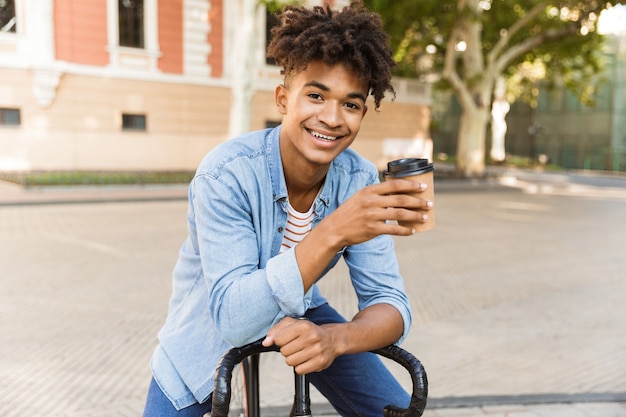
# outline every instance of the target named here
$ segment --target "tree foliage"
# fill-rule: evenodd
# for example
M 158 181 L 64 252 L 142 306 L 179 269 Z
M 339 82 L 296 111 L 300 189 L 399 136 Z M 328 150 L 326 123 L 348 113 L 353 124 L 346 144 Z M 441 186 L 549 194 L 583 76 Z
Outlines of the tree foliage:
M 593 83 L 588 82 L 601 68 L 600 54 L 603 38 L 596 29 L 601 11 L 610 5 L 605 1 L 583 0 L 414 0 L 406 1 L 384 0 L 364 0 L 365 6 L 380 13 L 394 49 L 398 75 L 438 81 L 438 86 L 453 89 L 462 109 L 461 124 L 457 146 L 457 167 L 462 174 L 469 176 L 481 175 L 484 169 L 485 139 L 495 81 L 502 76 L 508 80 L 507 98 L 511 101 L 520 97 L 532 104 L 536 100 L 537 80 L 544 80 L 556 86 L 564 86 L 577 91 L 584 100 L 591 102 L 593 98 Z
M 259 0 L 259 5 L 264 6 L 269 12 L 274 13 L 281 11 L 286 5 L 299 5 L 303 3 L 303 0 Z

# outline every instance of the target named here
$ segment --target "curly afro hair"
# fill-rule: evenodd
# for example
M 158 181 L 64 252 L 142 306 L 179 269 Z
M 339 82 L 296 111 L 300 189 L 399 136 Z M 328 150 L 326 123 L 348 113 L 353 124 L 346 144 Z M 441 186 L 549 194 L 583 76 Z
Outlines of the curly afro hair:
M 388 90 L 395 99 L 395 92 L 391 83 L 391 73 L 395 64 L 389 44 L 389 38 L 383 29 L 379 15 L 367 10 L 356 2 L 338 12 L 318 6 L 309 9 L 298 6 L 286 6 L 279 16 L 279 24 L 272 29 L 271 41 L 268 47 L 267 56 L 276 59 L 277 65 L 282 67 L 281 73 L 287 81 L 290 76 L 303 70 L 312 62 L 320 61 L 328 65 L 342 64 L 368 82 L 370 93 L 374 98 L 376 110 L 380 107 L 380 103 Z

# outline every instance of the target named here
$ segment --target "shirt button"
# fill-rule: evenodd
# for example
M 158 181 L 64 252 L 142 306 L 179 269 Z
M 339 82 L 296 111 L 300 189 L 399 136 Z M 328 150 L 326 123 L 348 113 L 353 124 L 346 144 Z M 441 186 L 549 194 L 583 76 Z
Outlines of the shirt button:
M 278 230 L 279 233 L 282 233 L 283 231 L 283 227 L 279 227 Z

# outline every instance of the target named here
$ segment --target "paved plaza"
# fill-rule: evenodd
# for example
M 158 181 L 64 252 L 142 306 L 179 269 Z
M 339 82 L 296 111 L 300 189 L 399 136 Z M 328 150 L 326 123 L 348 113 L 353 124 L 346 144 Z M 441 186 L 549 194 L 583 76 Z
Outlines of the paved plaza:
M 427 370 L 430 386 L 428 417 L 625 417 L 626 412 L 626 178 L 522 173 L 489 182 L 443 181 L 436 186 L 436 229 L 408 238 L 396 238 L 397 250 L 414 313 L 414 326 L 403 347 L 418 356 Z M 148 362 L 167 309 L 171 272 L 186 231 L 184 188 L 161 189 L 132 188 L 35 190 L 25 191 L 0 182 L 0 397 L 0 417 L 53 417 L 140 416 L 150 376 Z M 293 395 L 291 370 L 282 365 L 280 355 L 272 353 L 262 356 L 262 397 L 265 410 L 285 410 Z M 355 302 L 344 267 L 338 266 L 320 285 L 334 306 L 349 317 L 355 313 Z M 314 413 L 329 411 L 318 394 L 313 393 Z M 393 369 L 408 387 L 410 383 L 401 369 Z

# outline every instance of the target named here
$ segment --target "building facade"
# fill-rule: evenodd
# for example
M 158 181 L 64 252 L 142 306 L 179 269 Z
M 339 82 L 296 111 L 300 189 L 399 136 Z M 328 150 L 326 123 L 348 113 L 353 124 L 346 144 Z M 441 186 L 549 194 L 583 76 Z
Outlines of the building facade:
M 233 42 L 240 20 L 238 5 L 243 0 L 0 0 L 0 171 L 38 170 L 192 170 L 210 149 L 228 138 L 228 125 L 233 77 Z M 407 144 L 428 141 L 430 91 L 428 86 L 411 80 L 394 80 L 397 92 L 396 101 L 385 100 L 379 112 L 370 111 L 364 121 L 360 136 L 352 147 L 377 164 L 390 155 L 388 139 Z M 278 67 L 265 63 L 266 12 L 258 7 L 255 39 L 258 43 L 250 130 L 278 124 L 281 118 L 274 106 L 274 87 L 281 81 Z M 343 7 L 348 1 L 330 1 L 332 7 Z

